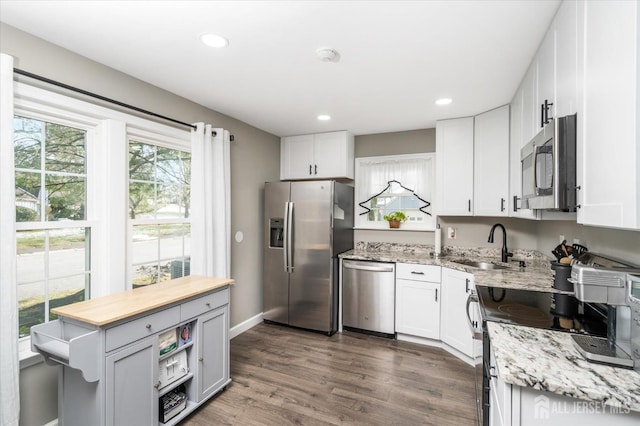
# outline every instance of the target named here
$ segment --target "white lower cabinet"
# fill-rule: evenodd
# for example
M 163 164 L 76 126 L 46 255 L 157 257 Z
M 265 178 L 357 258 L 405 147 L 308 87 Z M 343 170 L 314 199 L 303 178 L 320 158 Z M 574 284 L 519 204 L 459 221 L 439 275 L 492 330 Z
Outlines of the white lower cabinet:
M 592 426 L 612 425 L 619 426 L 631 426 L 640 424 L 640 412 L 629 412 L 623 408 L 616 409 L 610 406 L 604 406 L 601 402 L 587 401 L 552 393 L 506 383 L 499 376 L 496 366 L 493 350 L 491 350 L 491 360 L 489 370 L 490 378 L 490 395 L 489 422 L 490 426 L 565 426 L 569 425 Z
M 396 267 L 396 332 L 424 338 L 440 339 L 440 266 L 404 264 L 398 263 Z
M 468 323 L 466 302 L 470 292 L 475 289 L 473 274 L 446 268 L 442 268 L 442 289 L 441 340 L 450 346 L 470 357 L 474 357 L 474 345 L 473 334 Z M 476 311 L 472 310 L 469 314 L 472 323 L 476 329 L 478 328 Z M 477 306 L 476 303 L 471 306 Z

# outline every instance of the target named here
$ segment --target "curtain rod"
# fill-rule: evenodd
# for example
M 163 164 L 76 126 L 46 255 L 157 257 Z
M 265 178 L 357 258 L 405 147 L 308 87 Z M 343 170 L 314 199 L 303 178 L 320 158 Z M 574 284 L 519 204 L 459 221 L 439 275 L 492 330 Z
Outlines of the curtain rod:
M 13 68 L 14 73 L 59 87 L 101 100 L 129 109 L 148 115 L 175 123 L 181 125 L 186 126 L 195 130 L 196 126 L 192 124 L 181 121 L 165 116 L 125 103 L 91 92 L 72 86 L 38 75 L 17 68 Z M 216 137 L 216 132 L 212 130 L 212 135 Z M 234 140 L 233 136 L 230 136 L 231 141 Z

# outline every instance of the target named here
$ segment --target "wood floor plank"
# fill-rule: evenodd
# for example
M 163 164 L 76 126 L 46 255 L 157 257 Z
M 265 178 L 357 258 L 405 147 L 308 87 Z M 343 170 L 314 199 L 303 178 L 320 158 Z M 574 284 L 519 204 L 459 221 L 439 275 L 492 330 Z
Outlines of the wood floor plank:
M 473 368 L 440 349 L 350 332 L 330 336 L 271 324 L 260 324 L 231 340 L 231 383 L 226 390 L 204 405 L 183 422 L 184 426 L 235 425 L 259 426 L 304 425 L 438 425 L 473 426 L 477 424 L 476 416 Z

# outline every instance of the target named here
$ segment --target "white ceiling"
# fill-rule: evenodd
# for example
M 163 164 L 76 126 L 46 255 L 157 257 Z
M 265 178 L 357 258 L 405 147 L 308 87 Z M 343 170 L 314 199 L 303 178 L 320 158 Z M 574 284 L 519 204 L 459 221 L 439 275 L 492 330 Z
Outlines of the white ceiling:
M 481 1 L 86 1 L 29 1 L 0 0 L 0 20 L 6 23 L 106 65 L 279 136 L 347 129 L 358 135 L 434 127 L 437 119 L 474 115 L 509 102 L 533 56 L 559 5 L 559 1 Z M 202 44 L 198 38 L 207 31 L 223 35 L 231 42 L 227 49 L 215 50 Z M 321 62 L 315 55 L 316 48 L 329 46 L 341 53 L 338 63 Z M 436 107 L 434 100 L 448 96 L 454 101 L 450 106 Z M 329 114 L 333 119 L 328 122 L 316 121 L 317 114 Z

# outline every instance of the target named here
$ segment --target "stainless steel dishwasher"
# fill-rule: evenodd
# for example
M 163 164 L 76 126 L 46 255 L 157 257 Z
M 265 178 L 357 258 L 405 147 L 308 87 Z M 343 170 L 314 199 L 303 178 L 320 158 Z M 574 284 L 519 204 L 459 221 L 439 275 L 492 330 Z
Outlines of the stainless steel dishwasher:
M 343 306 L 343 328 L 358 331 L 367 331 L 385 335 L 389 337 L 395 337 L 395 264 L 366 261 L 343 260 L 342 280 Z

